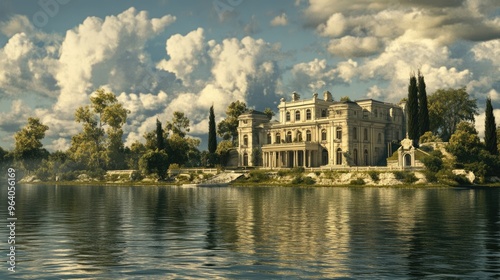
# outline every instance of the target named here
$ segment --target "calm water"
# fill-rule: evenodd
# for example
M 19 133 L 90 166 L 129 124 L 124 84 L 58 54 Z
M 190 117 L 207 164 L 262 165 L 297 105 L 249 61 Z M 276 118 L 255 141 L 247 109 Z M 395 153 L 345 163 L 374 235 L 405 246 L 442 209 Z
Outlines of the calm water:
M 495 278 L 500 278 L 500 189 L 478 189 L 322 188 L 261 187 L 200 188 L 160 187 L 47 186 L 34 186 L 22 185 L 17 187 L 17 225 L 16 229 L 17 251 L 17 272 L 13 274 L 7 272 L 6 253 L 8 232 L 5 226 L 0 227 L 4 242 L 4 268 L 0 270 L 0 278 L 39 279 L 100 278 L 110 279 L 227 278 L 253 279 L 266 278 L 353 278 L 410 278 L 419 279 L 424 277 Z M 0 198 L 2 210 L 7 206 L 6 189 L 2 187 Z M 1 210 L 2 220 L 6 222 L 6 212 Z

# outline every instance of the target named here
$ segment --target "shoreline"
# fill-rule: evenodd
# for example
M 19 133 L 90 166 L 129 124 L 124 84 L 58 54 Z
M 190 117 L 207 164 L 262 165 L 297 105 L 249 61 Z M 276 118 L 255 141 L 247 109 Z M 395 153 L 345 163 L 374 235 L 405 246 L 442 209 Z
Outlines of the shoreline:
M 400 184 L 388 185 L 366 184 L 362 185 L 344 184 L 331 185 L 327 184 L 299 184 L 283 183 L 279 184 L 268 182 L 234 182 L 226 184 L 227 186 L 234 187 L 291 187 L 334 188 L 338 187 L 361 188 L 423 188 L 421 189 L 430 188 L 468 188 L 472 189 L 477 188 L 500 188 L 500 183 L 483 184 L 473 185 L 456 185 L 434 184 Z M 67 181 L 41 181 L 37 182 L 18 182 L 17 185 L 50 185 L 73 186 L 108 186 L 112 187 L 114 186 L 121 187 L 119 186 L 136 187 L 149 187 L 147 186 L 158 187 L 171 186 L 182 187 L 185 183 L 165 182 L 120 182 L 98 181 L 87 182 Z M 200 188 L 223 187 L 225 186 L 195 186 Z M 193 185 L 193 184 L 186 183 L 186 184 Z

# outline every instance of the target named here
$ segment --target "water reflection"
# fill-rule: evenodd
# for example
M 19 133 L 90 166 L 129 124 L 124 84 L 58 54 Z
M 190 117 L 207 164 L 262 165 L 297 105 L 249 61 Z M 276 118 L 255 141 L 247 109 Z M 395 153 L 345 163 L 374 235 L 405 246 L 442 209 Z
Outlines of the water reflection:
M 277 277 L 357 278 L 371 277 L 421 278 L 426 276 L 483 278 L 500 276 L 500 205 L 498 189 L 477 189 L 331 188 L 239 187 L 218 188 L 144 187 L 66 186 L 19 186 L 17 195 L 18 239 L 18 277 L 33 278 L 42 275 L 49 277 L 91 277 L 122 278 L 161 275 L 184 278 L 240 277 L 244 278 Z M 0 195 L 2 205 L 6 204 L 6 192 Z M 5 278 L 7 272 L 1 271 L 0 278 Z M 0 234 L 7 236 L 6 229 L 1 229 Z

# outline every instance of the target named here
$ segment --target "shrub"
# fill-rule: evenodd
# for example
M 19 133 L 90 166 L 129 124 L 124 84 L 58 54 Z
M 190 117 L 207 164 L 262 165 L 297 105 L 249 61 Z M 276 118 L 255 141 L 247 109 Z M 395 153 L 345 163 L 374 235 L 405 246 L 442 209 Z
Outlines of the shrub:
M 307 176 L 297 175 L 291 182 L 291 184 L 298 184 L 311 185 L 316 183 L 316 181 L 312 178 Z
M 251 170 L 249 174 L 250 176 L 248 180 L 248 181 L 253 182 L 260 182 L 269 180 L 269 177 L 267 173 L 263 171 L 255 170 Z
M 368 173 L 371 178 L 374 182 L 378 182 L 380 180 L 379 176 L 379 172 L 375 171 L 369 171 Z
M 293 167 L 291 170 L 292 173 L 303 173 L 305 172 L 305 168 L 300 166 L 298 167 Z
M 436 172 L 433 172 L 429 170 L 425 170 L 427 171 L 424 171 L 424 175 L 425 175 L 427 182 L 432 183 L 436 182 L 438 181 L 437 174 Z
M 365 183 L 365 182 L 362 178 L 358 178 L 354 180 L 351 180 L 350 183 L 352 185 L 364 185 Z
M 394 174 L 396 179 L 401 180 L 403 180 L 404 183 L 411 184 L 417 181 L 418 181 L 418 179 L 413 172 L 403 171 L 394 171 L 393 174 Z

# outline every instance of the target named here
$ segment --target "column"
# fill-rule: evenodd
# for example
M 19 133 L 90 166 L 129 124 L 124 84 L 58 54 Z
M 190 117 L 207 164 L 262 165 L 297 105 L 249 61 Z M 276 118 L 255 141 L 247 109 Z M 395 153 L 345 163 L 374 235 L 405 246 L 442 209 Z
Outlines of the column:
M 308 151 L 304 149 L 303 152 L 303 166 L 306 167 L 307 167 L 307 158 L 306 151 Z

